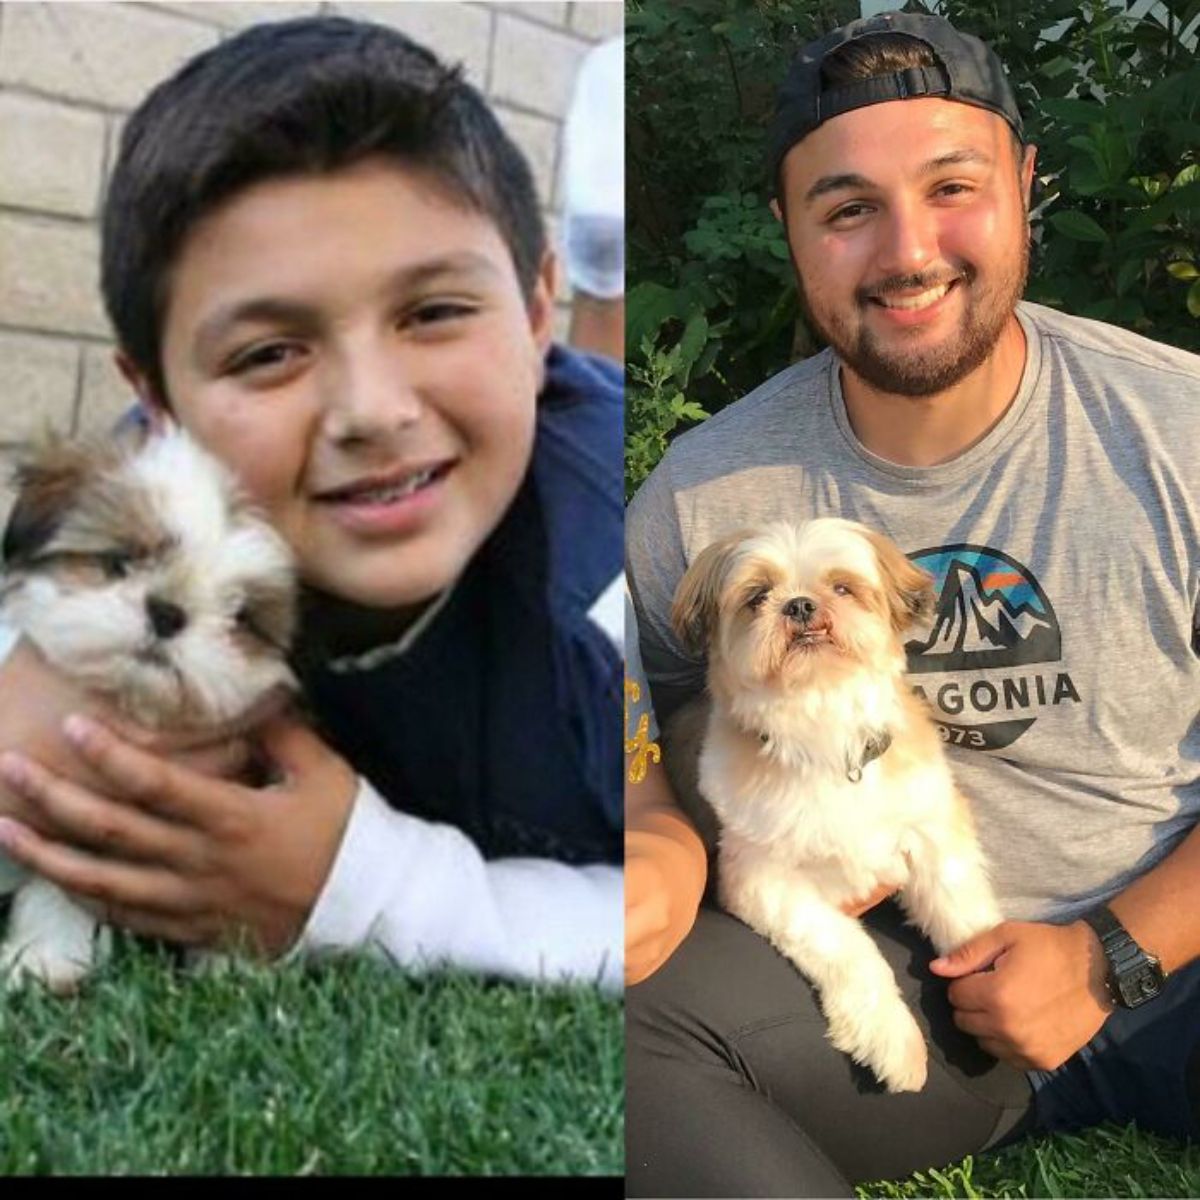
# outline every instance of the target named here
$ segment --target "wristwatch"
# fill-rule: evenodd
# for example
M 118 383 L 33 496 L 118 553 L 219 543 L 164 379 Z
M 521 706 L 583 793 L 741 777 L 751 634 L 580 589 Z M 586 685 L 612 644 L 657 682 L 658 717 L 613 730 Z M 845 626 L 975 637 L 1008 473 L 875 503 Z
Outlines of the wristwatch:
M 1099 937 L 1108 966 L 1106 985 L 1109 994 L 1115 1003 L 1124 1008 L 1133 1009 L 1155 998 L 1162 990 L 1166 977 L 1159 960 L 1142 949 L 1105 904 L 1081 916 Z

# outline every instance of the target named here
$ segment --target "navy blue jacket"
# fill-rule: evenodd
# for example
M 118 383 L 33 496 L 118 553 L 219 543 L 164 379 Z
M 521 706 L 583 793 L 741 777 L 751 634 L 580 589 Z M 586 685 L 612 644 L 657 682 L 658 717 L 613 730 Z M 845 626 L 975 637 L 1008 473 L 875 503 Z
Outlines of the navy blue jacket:
M 364 671 L 341 675 L 325 667 L 301 666 L 305 692 L 323 736 L 398 809 L 462 828 L 487 857 L 531 856 L 573 863 L 620 862 L 622 850 L 622 661 L 613 640 L 587 616 L 595 601 L 617 579 L 623 563 L 622 373 L 615 363 L 554 347 L 548 356 L 531 465 L 512 505 L 432 621 L 407 651 Z

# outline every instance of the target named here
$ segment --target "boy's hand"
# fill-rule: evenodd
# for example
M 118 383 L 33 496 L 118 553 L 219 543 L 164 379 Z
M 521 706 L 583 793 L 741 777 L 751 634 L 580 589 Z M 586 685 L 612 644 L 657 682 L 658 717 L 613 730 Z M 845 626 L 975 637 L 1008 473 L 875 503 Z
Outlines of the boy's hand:
M 101 787 L 102 780 L 80 760 L 62 734 L 62 723 L 70 713 L 80 712 L 106 719 L 116 716 L 98 700 L 75 686 L 45 661 L 32 643 L 22 637 L 0 665 L 0 751 L 16 750 L 35 758 L 55 770 L 72 776 L 90 787 Z M 22 797 L 0 781 L 0 816 L 11 816 L 43 828 L 43 819 L 37 809 L 27 805 Z
M 1024 1070 L 1057 1068 L 1094 1036 L 1114 1008 L 1103 987 L 1106 969 L 1098 938 L 1081 920 L 1067 926 L 1009 921 L 974 937 L 951 953 L 930 962 L 933 973 L 954 979 L 948 990 L 957 1027 L 975 1036 L 985 1051 Z
M 159 752 L 177 762 L 205 774 L 226 778 L 241 774 L 249 760 L 249 747 L 244 735 L 249 725 L 245 722 L 203 735 L 184 736 L 155 734 L 123 722 L 110 705 L 76 685 L 47 663 L 32 643 L 22 638 L 0 665 L 0 750 L 19 751 L 54 771 L 90 789 L 104 792 L 106 783 L 78 754 L 62 734 L 63 721 L 70 713 L 84 713 L 106 722 L 130 741 Z M 9 816 L 50 832 L 40 812 L 0 780 L 0 817 Z M 265 706 L 278 709 L 278 697 L 270 697 Z M 261 720 L 262 711 L 256 706 L 254 716 Z
M 130 931 L 189 945 L 211 945 L 248 935 L 257 950 L 271 957 L 285 951 L 300 933 L 330 871 L 358 787 L 354 771 L 293 716 L 275 716 L 260 730 L 260 745 L 282 778 L 280 783 L 260 789 L 214 779 L 130 744 L 95 722 L 73 716 L 65 725 L 66 735 L 108 795 L 14 753 L 0 757 L 0 777 L 31 806 L 39 825 L 54 831 L 54 837 L 39 835 L 26 825 L 0 819 L 0 844 L 14 859 L 67 890 L 97 904 L 107 920 Z

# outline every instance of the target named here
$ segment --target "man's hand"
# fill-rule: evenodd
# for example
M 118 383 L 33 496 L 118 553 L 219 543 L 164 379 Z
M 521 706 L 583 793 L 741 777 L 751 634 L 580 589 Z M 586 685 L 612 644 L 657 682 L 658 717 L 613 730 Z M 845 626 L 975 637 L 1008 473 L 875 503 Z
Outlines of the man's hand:
M 1105 989 L 1106 965 L 1097 937 L 1083 921 L 1064 926 L 1010 921 L 983 933 L 930 964 L 934 973 L 954 980 L 947 989 L 957 1027 L 976 1037 L 985 1051 L 1024 1070 L 1057 1068 L 1088 1042 L 1102 1026 L 1113 1007 Z
M 258 741 L 282 780 L 262 790 L 215 779 L 129 744 L 94 721 L 73 716 L 65 725 L 66 736 L 104 790 L 92 789 L 16 753 L 0 756 L 0 777 L 29 804 L 40 827 L 54 832 L 51 838 L 10 820 L 0 820 L 0 844 L 13 858 L 72 893 L 97 904 L 108 921 L 132 931 L 190 945 L 213 945 L 248 935 L 254 947 L 269 956 L 284 951 L 300 933 L 331 869 L 358 785 L 354 771 L 293 716 L 275 716 L 262 728 Z

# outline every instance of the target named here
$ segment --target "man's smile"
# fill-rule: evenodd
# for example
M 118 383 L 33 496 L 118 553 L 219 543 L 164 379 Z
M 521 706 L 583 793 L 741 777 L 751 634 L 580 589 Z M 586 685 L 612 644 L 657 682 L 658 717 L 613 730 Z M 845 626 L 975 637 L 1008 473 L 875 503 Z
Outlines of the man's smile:
M 880 306 L 892 309 L 911 311 L 927 308 L 945 295 L 959 281 L 951 280 L 942 284 L 920 291 L 909 291 L 869 297 L 870 301 Z
M 869 306 L 879 319 L 891 326 L 910 327 L 932 324 L 954 304 L 953 296 L 958 292 L 958 279 L 919 291 L 895 292 L 880 296 L 869 296 Z

